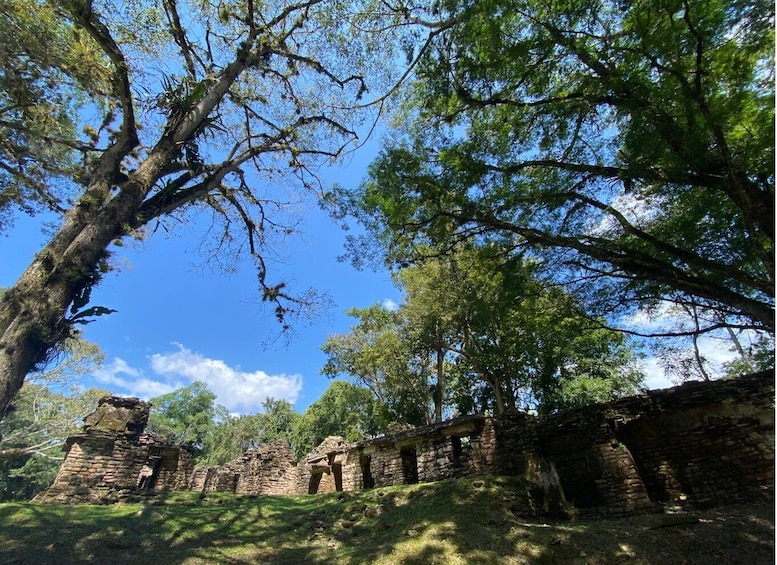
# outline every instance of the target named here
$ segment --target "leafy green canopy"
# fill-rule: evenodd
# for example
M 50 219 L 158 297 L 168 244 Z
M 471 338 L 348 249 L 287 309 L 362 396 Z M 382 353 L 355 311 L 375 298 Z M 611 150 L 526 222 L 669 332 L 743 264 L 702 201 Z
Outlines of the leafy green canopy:
M 385 309 L 379 303 L 363 309 L 354 308 L 348 311 L 348 315 L 358 320 L 348 332 L 329 336 L 321 348 L 327 356 L 327 360 L 321 372 L 331 378 L 346 375 L 371 391 L 377 401 L 386 407 L 392 421 L 420 425 L 430 423 L 433 418 L 429 408 L 432 398 L 428 356 L 406 333 L 406 325 L 401 314 Z
M 101 101 L 110 90 L 107 61 L 87 35 L 59 17 L 55 5 L 40 1 L 7 0 L 0 7 L 0 27 L 4 30 L 0 40 L 0 119 L 0 232 L 11 220 L 14 205 L 30 213 L 44 207 L 61 212 L 68 204 L 67 199 L 75 195 L 73 179 L 78 173 L 78 152 L 88 155 L 94 151 L 89 139 L 81 139 L 78 130 L 78 113 L 90 96 Z
M 198 461 L 203 464 L 220 465 L 239 457 L 247 450 L 277 439 L 284 439 L 293 447 L 295 430 L 299 427 L 300 416 L 288 401 L 268 398 L 262 404 L 263 412 L 255 414 L 235 416 L 231 415 L 214 423 L 213 427 L 208 430 Z
M 464 240 L 492 241 L 531 252 L 546 264 L 549 276 L 583 292 L 604 315 L 637 306 L 650 309 L 665 301 L 702 307 L 704 331 L 725 325 L 774 331 L 774 4 L 763 0 L 649 0 L 624 3 L 611 0 L 571 0 L 560 2 L 486 0 L 474 2 L 452 0 L 442 5 L 452 24 L 432 39 L 407 106 L 408 124 L 399 128 L 405 134 L 384 149 L 358 194 L 341 194 L 345 210 L 358 216 L 389 252 L 389 260 L 400 262 L 422 255 L 421 243 L 444 249 Z
M 158 434 L 172 443 L 189 446 L 197 457 L 202 457 L 206 438 L 212 431 L 217 420 L 225 420 L 228 414 L 224 407 L 215 403 L 216 395 L 207 389 L 207 384 L 196 380 L 192 385 L 177 390 L 151 399 L 152 408 L 149 415 L 147 431 Z
M 331 336 L 322 348 L 329 358 L 323 372 L 331 376 L 346 374 L 369 387 L 389 407 L 403 406 L 402 399 L 409 396 L 426 414 L 427 423 L 439 419 L 441 414 L 449 416 L 478 411 L 496 413 L 519 409 L 550 412 L 563 408 L 610 400 L 638 392 L 644 376 L 638 366 L 638 357 L 623 334 L 605 328 L 602 320 L 592 319 L 570 293 L 544 285 L 536 275 L 536 264 L 501 247 L 491 245 L 480 247 L 460 247 L 447 254 L 400 270 L 396 275 L 406 299 L 395 313 L 377 306 L 348 312 L 360 321 L 348 333 Z M 428 406 L 442 404 L 433 419 Z M 406 417 L 407 413 L 395 411 L 395 416 Z
M 358 441 L 386 431 L 389 415 L 387 407 L 375 398 L 369 389 L 343 381 L 333 381 L 318 401 L 311 404 L 300 417 L 294 429 L 292 444 L 295 454 L 302 458 L 329 436 L 341 436 L 347 441 Z

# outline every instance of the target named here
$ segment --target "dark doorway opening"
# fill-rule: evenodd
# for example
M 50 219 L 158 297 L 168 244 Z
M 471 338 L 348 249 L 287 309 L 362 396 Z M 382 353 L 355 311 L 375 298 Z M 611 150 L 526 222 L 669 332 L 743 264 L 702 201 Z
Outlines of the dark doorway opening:
M 335 491 L 339 492 L 343 490 L 342 485 L 342 465 L 337 463 L 332 463 L 332 473 L 334 478 L 335 484 Z
M 322 477 L 322 473 L 316 473 L 311 475 L 309 483 L 308 494 L 317 494 L 319 486 Z
M 375 484 L 374 478 L 371 473 L 371 456 L 360 456 L 360 464 L 362 475 L 363 488 L 366 489 L 374 488 Z
M 403 472 L 405 480 L 405 484 L 414 484 L 418 483 L 418 475 L 416 451 L 415 447 L 407 447 L 400 450 Z

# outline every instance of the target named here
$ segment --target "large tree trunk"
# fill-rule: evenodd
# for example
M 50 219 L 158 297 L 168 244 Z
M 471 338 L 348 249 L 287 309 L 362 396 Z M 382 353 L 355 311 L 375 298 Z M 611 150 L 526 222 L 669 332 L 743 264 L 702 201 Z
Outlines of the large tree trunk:
M 73 218 L 69 215 L 59 233 L 48 243 L 14 285 L 5 294 L 0 302 L 0 420 L 4 416 L 11 401 L 23 384 L 25 376 L 46 360 L 50 351 L 70 333 L 73 324 L 68 320 L 68 309 L 77 299 L 81 299 L 98 280 L 101 264 L 107 255 L 107 247 L 113 239 L 121 236 L 121 225 L 106 223 L 95 225 L 95 222 L 83 226 L 76 238 L 64 237 L 73 228 Z M 64 239 L 71 239 L 69 246 L 64 244 Z
M 27 374 L 44 361 L 49 353 L 72 330 L 72 321 L 68 321 L 68 309 L 78 300 L 77 309 L 87 304 L 89 289 L 97 283 L 111 242 L 164 211 L 160 209 L 142 216 L 138 213 L 151 189 L 163 174 L 165 166 L 174 161 L 186 141 L 194 137 L 206 118 L 222 99 L 236 78 L 257 55 L 239 51 L 236 60 L 226 67 L 197 104 L 184 117 L 173 120 L 144 160 L 122 185 L 118 193 L 112 197 L 111 190 L 123 159 L 138 143 L 131 111 L 132 102 L 126 79 L 124 99 L 125 121 L 115 143 L 104 151 L 93 170 L 88 184 L 82 196 L 66 215 L 62 227 L 38 255 L 12 288 L 0 299 L 0 421 L 4 416 L 12 400 L 21 387 Z M 123 61 L 123 57 L 114 53 L 116 58 Z
M 75 303 L 76 311 L 86 305 L 90 289 L 99 281 L 111 242 L 125 235 L 145 197 L 160 175 L 163 167 L 177 152 L 175 143 L 164 137 L 142 164 L 133 172 L 115 197 L 110 198 L 110 185 L 101 166 L 97 167 L 91 183 L 82 197 L 67 214 L 60 229 L 37 256 L 11 289 L 7 291 L 0 302 L 0 420 L 3 418 L 13 398 L 23 384 L 25 376 L 44 361 L 55 346 L 71 333 L 73 323 L 68 318 L 68 309 Z M 113 169 L 117 169 L 121 154 L 117 154 Z M 107 151 L 105 157 L 111 157 Z

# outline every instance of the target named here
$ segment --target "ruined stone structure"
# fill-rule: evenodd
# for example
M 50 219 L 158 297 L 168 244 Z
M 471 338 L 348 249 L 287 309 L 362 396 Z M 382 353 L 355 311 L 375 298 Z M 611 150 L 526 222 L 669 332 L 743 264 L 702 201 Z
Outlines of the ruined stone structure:
M 221 466 L 198 467 L 194 471 L 191 484 L 192 490 L 205 491 L 231 492 L 243 494 L 290 495 L 299 492 L 298 482 L 300 481 L 298 463 L 285 440 L 276 440 L 246 451 L 241 457 Z
M 177 471 L 164 475 L 161 463 L 150 488 L 161 488 L 263 494 L 307 494 L 360 489 L 482 475 L 509 475 L 523 478 L 516 497 L 524 512 L 535 514 L 581 512 L 628 513 L 653 508 L 657 503 L 680 501 L 708 505 L 774 496 L 774 374 L 762 373 L 737 379 L 685 385 L 541 417 L 523 413 L 496 417 L 470 416 L 419 428 L 399 427 L 380 437 L 352 444 L 331 436 L 299 463 L 284 442 L 272 442 L 251 450 L 225 466 L 196 469 L 187 484 L 189 465 L 179 455 Z M 56 498 L 63 488 L 95 489 L 89 500 L 102 500 L 104 484 L 140 487 L 139 470 L 151 453 L 142 441 L 113 440 L 113 451 L 100 450 L 94 427 L 85 427 L 84 433 L 69 439 L 70 450 L 56 483 L 43 499 Z M 125 436 L 133 437 L 144 418 L 125 418 Z M 166 469 L 173 469 L 171 454 Z
M 151 404 L 136 399 L 107 396 L 99 401 L 97 410 L 86 418 L 81 433 L 69 437 L 65 445 L 66 457 L 51 487 L 35 499 L 41 502 L 111 503 L 121 500 L 132 500 L 143 494 L 158 491 L 188 489 L 194 465 L 191 454 L 184 448 L 167 444 L 154 434 L 144 433 Z

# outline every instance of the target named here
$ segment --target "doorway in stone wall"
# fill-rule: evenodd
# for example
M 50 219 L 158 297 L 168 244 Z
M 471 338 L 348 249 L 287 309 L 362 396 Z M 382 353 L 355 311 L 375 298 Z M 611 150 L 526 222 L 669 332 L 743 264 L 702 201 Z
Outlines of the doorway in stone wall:
M 161 469 L 162 457 L 158 456 L 149 456 L 146 462 L 139 472 L 137 484 L 138 488 L 145 490 L 151 490 L 155 487 Z
M 322 477 L 323 473 L 319 472 L 320 473 L 315 473 L 311 474 L 309 484 L 308 490 L 308 494 L 317 494 L 318 490 Z
M 364 489 L 374 488 L 375 484 L 374 478 L 371 472 L 371 456 L 367 455 L 362 455 L 364 456 L 360 456 L 360 464 L 362 475 L 362 483 Z
M 418 483 L 418 474 L 416 450 L 414 446 L 402 448 L 400 452 L 403 472 L 405 480 L 405 484 L 414 484 Z
M 331 466 L 335 484 L 335 491 L 340 492 L 343 490 L 342 485 L 342 465 L 338 463 L 333 463 Z

